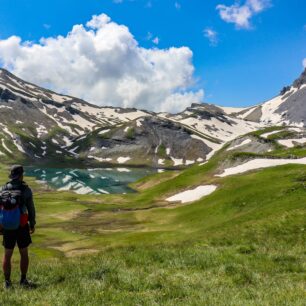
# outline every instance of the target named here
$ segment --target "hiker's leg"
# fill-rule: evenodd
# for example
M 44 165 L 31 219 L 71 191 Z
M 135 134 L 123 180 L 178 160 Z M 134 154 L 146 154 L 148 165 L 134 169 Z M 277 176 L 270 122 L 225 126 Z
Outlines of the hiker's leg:
M 28 249 L 27 247 L 25 248 L 19 248 L 20 256 L 21 256 L 20 261 L 20 265 L 21 279 L 25 279 L 28 270 L 29 262 Z
M 3 271 L 5 278 L 5 280 L 10 280 L 11 270 L 11 260 L 13 253 L 14 249 L 6 249 L 5 247 L 5 250 L 3 260 Z

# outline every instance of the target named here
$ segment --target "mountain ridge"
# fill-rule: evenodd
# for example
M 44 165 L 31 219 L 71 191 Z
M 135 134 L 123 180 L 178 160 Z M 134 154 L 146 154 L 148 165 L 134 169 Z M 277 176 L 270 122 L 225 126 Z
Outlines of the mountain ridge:
M 25 81 L 17 77 L 8 71 L 0 68 L 0 125 L 1 129 L 0 138 L 0 158 L 9 158 L 16 154 L 18 158 L 37 162 L 57 160 L 63 162 L 71 161 L 88 164 L 110 164 L 143 165 L 158 167 L 178 167 L 207 160 L 226 143 L 233 140 L 242 135 L 269 126 L 293 126 L 304 127 L 306 116 L 306 93 L 305 70 L 299 78 L 295 80 L 287 91 L 264 103 L 243 109 L 239 108 L 229 108 L 206 103 L 194 104 L 177 114 L 157 113 L 131 108 L 109 107 L 97 106 L 75 97 L 60 94 Z

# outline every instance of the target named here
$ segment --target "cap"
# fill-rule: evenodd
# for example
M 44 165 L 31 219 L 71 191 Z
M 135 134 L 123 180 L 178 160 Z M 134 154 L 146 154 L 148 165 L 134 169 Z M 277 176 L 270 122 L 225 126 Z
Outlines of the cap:
M 9 178 L 15 180 L 13 179 L 17 179 L 19 178 L 23 175 L 24 171 L 23 166 L 19 165 L 13 165 L 10 170 L 10 173 Z

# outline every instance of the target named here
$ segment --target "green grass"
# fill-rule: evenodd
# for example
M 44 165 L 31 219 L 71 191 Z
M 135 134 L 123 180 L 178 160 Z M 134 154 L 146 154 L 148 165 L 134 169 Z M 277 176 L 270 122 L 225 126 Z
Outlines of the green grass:
M 132 127 L 128 128 L 128 129 L 125 136 L 126 136 L 127 139 L 133 140 L 135 137 L 135 129 Z
M 269 152 L 262 153 L 244 152 L 235 152 L 229 153 L 227 157 L 234 161 L 235 160 L 242 160 L 240 161 L 247 160 L 257 158 L 289 158 L 287 159 L 294 158 L 301 158 L 306 156 L 306 144 L 302 145 L 296 146 L 292 148 L 287 148 L 283 146 L 282 146 L 275 142 L 274 146 L 274 150 L 273 150 Z
M 145 248 L 133 246 L 108 250 L 97 256 L 90 256 L 81 258 L 44 261 L 38 261 L 34 259 L 35 264 L 32 268 L 33 279 L 38 285 L 38 289 L 30 291 L 17 289 L 12 291 L 0 293 L 5 305 L 150 305 L 299 305 L 303 305 L 304 299 L 302 284 L 303 280 L 301 271 L 302 263 L 299 255 L 276 255 L 255 247 L 235 246 L 210 246 L 200 243 L 191 245 L 187 243 L 173 246 L 157 245 Z
M 273 126 L 265 128 L 258 130 L 254 131 L 249 133 L 249 135 L 251 135 L 259 137 L 264 134 L 267 133 L 276 131 L 280 131 L 281 133 L 282 129 L 283 131 L 285 127 L 276 126 Z
M 296 133 L 295 133 L 291 131 L 285 130 L 286 131 L 281 131 L 278 133 L 273 134 L 268 136 L 268 139 L 271 140 L 275 140 L 289 138 L 295 137 Z
M 164 144 L 160 144 L 158 147 L 157 152 L 158 156 L 161 158 L 167 158 L 166 147 Z
M 206 165 L 196 165 L 179 172 L 166 172 L 150 176 L 132 184 L 139 192 L 134 194 L 118 195 L 85 196 L 64 192 L 49 191 L 30 178 L 26 179 L 34 190 L 38 216 L 37 233 L 33 236 L 34 244 L 30 249 L 31 259 L 30 278 L 38 284 L 38 288 L 30 291 L 19 289 L 17 285 L 10 292 L 0 291 L 0 297 L 3 305 L 218 305 L 304 305 L 305 264 L 306 166 L 298 165 L 285 165 L 223 178 L 214 176 L 220 163 L 231 156 L 223 147 Z M 214 193 L 188 205 L 169 205 L 165 198 L 179 191 L 202 184 L 215 184 L 219 187 Z M 14 254 L 14 281 L 18 279 L 18 255 Z M 5 182 L 6 167 L 0 165 L 0 182 Z M 295 148 L 295 154 L 306 155 L 304 148 Z M 271 152 L 272 157 L 278 157 L 282 151 Z
M 55 127 L 54 127 L 48 131 L 47 139 L 48 138 L 50 140 L 60 135 L 60 137 L 66 136 L 69 137 L 70 135 L 68 131 L 64 129 L 57 126 Z

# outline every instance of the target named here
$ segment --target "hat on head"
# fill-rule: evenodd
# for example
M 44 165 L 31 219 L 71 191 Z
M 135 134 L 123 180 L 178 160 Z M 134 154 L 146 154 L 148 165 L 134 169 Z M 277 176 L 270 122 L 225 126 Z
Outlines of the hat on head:
M 18 179 L 23 175 L 24 171 L 23 166 L 19 165 L 13 165 L 10 170 L 10 173 L 9 178 L 13 180 L 16 179 Z

